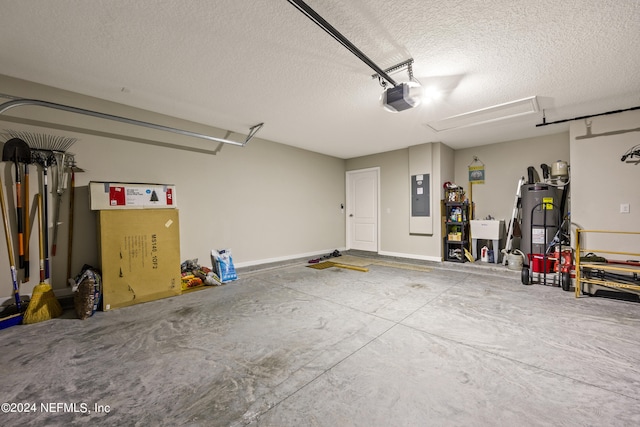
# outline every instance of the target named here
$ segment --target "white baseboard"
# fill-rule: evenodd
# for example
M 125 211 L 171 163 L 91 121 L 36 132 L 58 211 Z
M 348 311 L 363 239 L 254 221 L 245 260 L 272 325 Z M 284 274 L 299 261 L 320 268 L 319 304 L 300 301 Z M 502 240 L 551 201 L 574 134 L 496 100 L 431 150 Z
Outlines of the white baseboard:
M 345 248 L 334 248 L 326 250 L 303 253 L 287 255 L 279 257 L 242 262 L 238 263 L 234 262 L 234 266 L 237 268 L 240 268 L 253 266 L 272 263 L 292 260 L 300 258 L 311 258 L 316 257 L 320 255 L 327 255 L 331 253 L 336 249 L 341 252 L 345 250 Z
M 438 257 L 423 255 L 409 254 L 392 252 L 384 251 L 378 251 L 379 255 L 396 257 L 403 258 L 414 259 L 428 261 L 438 262 L 442 262 L 442 257 Z

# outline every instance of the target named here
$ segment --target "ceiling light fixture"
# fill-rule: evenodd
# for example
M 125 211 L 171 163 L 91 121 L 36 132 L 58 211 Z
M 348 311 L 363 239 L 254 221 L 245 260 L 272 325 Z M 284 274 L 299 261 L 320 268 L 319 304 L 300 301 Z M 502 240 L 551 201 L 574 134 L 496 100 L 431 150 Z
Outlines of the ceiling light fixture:
M 423 90 L 423 102 L 427 103 L 435 101 L 442 99 L 443 94 L 442 93 L 436 86 L 428 86 L 430 87 L 425 87 Z
M 437 121 L 426 124 L 435 132 L 439 132 L 495 122 L 539 112 L 539 108 L 537 96 L 530 97 L 485 108 L 450 117 Z

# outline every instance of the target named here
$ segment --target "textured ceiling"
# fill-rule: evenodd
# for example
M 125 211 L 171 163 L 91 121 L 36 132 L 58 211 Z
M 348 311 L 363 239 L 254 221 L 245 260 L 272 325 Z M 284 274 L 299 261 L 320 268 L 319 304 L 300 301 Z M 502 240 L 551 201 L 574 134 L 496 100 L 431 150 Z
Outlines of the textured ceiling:
M 346 159 L 436 141 L 460 148 L 565 131 L 568 125 L 536 127 L 543 114 L 458 130 L 435 132 L 425 124 L 462 113 L 536 95 L 549 121 L 640 106 L 640 0 L 485 0 L 471 1 L 449 0 L 306 0 L 309 5 L 383 69 L 414 57 L 414 76 L 425 86 L 438 85 L 444 93 L 442 99 L 396 114 L 383 111 L 378 101 L 382 88 L 372 77 L 373 71 L 285 0 L 189 0 L 0 0 L 0 73 L 242 133 L 255 123 L 266 122 L 258 137 Z M 406 70 L 391 76 L 397 81 L 408 81 Z

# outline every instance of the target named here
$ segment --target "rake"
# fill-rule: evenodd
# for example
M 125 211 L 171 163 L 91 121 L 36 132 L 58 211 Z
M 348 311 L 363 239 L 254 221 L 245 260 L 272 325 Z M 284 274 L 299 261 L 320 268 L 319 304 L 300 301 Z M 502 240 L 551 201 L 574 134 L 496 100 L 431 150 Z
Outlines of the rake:
M 31 150 L 31 160 L 42 167 L 43 173 L 44 224 L 45 272 L 45 278 L 50 278 L 49 263 L 49 249 L 48 226 L 49 222 L 48 195 L 48 168 L 56 162 L 56 152 L 60 153 L 64 153 L 78 140 L 74 138 L 39 133 L 21 131 L 5 130 L 8 134 L 15 138 L 19 138 L 25 141 L 29 146 Z
M 77 141 L 77 139 L 68 137 L 22 131 L 4 130 L 10 135 L 15 138 L 23 139 L 28 144 L 31 149 L 49 151 L 55 151 L 66 152 L 70 146 Z

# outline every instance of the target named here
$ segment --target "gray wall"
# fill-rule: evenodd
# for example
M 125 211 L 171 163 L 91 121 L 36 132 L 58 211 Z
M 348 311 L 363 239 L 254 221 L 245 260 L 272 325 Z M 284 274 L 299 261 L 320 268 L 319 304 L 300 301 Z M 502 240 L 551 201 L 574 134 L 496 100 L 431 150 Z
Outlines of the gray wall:
M 634 146 L 640 149 L 640 134 L 637 130 L 640 125 L 640 111 L 631 111 L 618 114 L 590 118 L 592 135 L 629 130 L 634 131 L 583 139 L 576 138 L 588 134 L 585 120 L 572 122 L 570 130 L 572 197 L 571 203 L 572 219 L 575 227 L 592 230 L 631 232 L 640 233 L 640 164 L 620 162 L 622 155 Z M 621 251 L 640 253 L 640 234 L 632 235 L 597 233 L 588 233 L 583 243 L 587 249 Z M 626 259 L 639 259 L 639 256 L 614 255 L 602 255 L 607 257 Z M 630 205 L 630 212 L 626 214 L 620 213 L 620 205 L 624 203 Z
M 381 167 L 381 253 L 430 260 L 440 260 L 442 255 L 442 236 L 439 200 L 443 198 L 443 182 L 451 181 L 463 187 L 469 196 L 468 167 L 476 155 L 485 165 L 486 179 L 485 184 L 476 184 L 473 188 L 473 198 L 476 208 L 476 218 L 483 218 L 489 215 L 508 221 L 512 213 L 516 190 L 519 178 L 527 175 L 527 166 L 534 166 L 541 176 L 540 163 L 550 164 L 558 159 L 569 160 L 569 135 L 566 133 L 495 144 L 466 149 L 454 150 L 442 143 L 433 143 L 433 163 L 432 170 L 434 177 L 433 192 L 435 199 L 433 205 L 435 210 L 433 236 L 413 235 L 409 233 L 409 153 L 407 149 L 347 160 L 346 165 L 348 171 L 372 167 Z
M 433 235 L 410 234 L 410 176 L 409 148 L 374 155 L 346 160 L 346 169 L 350 171 L 374 167 L 380 167 L 380 203 L 381 209 L 380 228 L 380 254 L 428 260 L 441 260 L 441 231 L 440 200 L 443 196 L 442 183 L 442 178 L 452 176 L 452 149 L 440 143 L 432 143 L 431 171 L 432 175 L 432 205 Z
M 183 260 L 198 258 L 201 264 L 211 266 L 210 249 L 232 248 L 236 267 L 297 257 L 328 253 L 345 245 L 345 220 L 339 206 L 345 202 L 345 161 L 256 138 L 245 147 L 225 145 L 216 155 L 159 146 L 158 142 L 210 148 L 218 147 L 215 143 L 41 107 L 18 107 L 0 116 L 0 129 L 22 130 L 79 138 L 69 150 L 75 154 L 78 165 L 87 171 L 76 175 L 76 202 L 72 275 L 76 274 L 85 263 L 99 267 L 96 240 L 95 212 L 90 211 L 87 186 L 90 181 L 140 182 L 176 184 L 180 217 L 181 256 Z M 40 99 L 175 127 L 208 133 L 225 138 L 225 131 L 196 124 L 7 77 L 0 76 L 0 92 L 26 98 Z M 66 267 L 69 191 L 63 198 L 57 257 L 52 258 L 52 285 L 57 292 L 66 290 Z M 16 241 L 13 164 L 1 163 L 0 170 L 11 219 L 11 227 Z M 29 294 L 38 281 L 38 242 L 36 225 L 30 238 L 31 280 L 21 286 L 21 293 Z M 0 248 L 0 272 L 5 272 L 0 281 L 0 298 L 11 297 L 11 284 L 6 246 L 3 242 Z M 40 167 L 31 166 L 31 198 L 39 187 Z M 229 139 L 242 140 L 244 136 L 235 134 Z M 53 220 L 49 219 L 48 227 L 51 233 Z M 51 208 L 55 198 L 50 194 Z
M 512 214 L 515 197 L 519 179 L 524 176 L 527 180 L 527 167 L 533 165 L 542 179 L 542 172 L 540 165 L 544 163 L 549 165 L 558 160 L 569 161 L 569 133 L 562 133 L 547 136 L 493 144 L 455 151 L 455 182 L 464 187 L 469 195 L 468 168 L 476 156 L 485 166 L 485 184 L 473 184 L 472 196 L 475 207 L 475 219 L 483 219 L 490 215 L 498 219 L 504 219 L 507 225 Z
M 473 187 L 473 199 L 476 205 L 476 218 L 493 217 L 508 219 L 511 215 L 517 182 L 532 165 L 541 173 L 540 164 L 568 160 L 571 168 L 571 209 L 574 222 L 583 228 L 640 231 L 640 194 L 636 188 L 640 175 L 640 165 L 620 163 L 620 155 L 638 143 L 638 132 L 580 140 L 575 138 L 586 133 L 585 122 L 573 122 L 569 132 L 454 151 L 442 143 L 432 143 L 433 235 L 411 234 L 409 230 L 410 200 L 410 148 L 347 160 L 338 159 L 256 138 L 245 148 L 224 146 L 215 154 L 203 154 L 191 149 L 214 149 L 218 146 L 209 142 L 79 115 L 35 107 L 20 107 L 0 116 L 0 129 L 25 130 L 79 138 L 71 149 L 84 173 L 77 175 L 74 252 L 72 273 L 76 273 L 84 263 L 98 265 L 95 213 L 90 211 L 87 188 L 89 181 L 149 182 L 176 184 L 180 215 L 181 259 L 198 258 L 203 265 L 210 265 L 210 249 L 231 248 L 237 267 L 327 253 L 345 246 L 345 215 L 339 207 L 345 203 L 345 172 L 380 166 L 380 253 L 429 260 L 441 260 L 441 223 L 439 201 L 443 196 L 442 184 L 447 181 L 456 182 L 468 191 L 468 167 L 475 155 L 485 164 L 486 182 Z M 0 76 L 0 92 L 27 98 L 41 99 L 225 137 L 225 131 L 7 77 Z M 53 259 L 53 286 L 57 292 L 65 291 L 68 191 L 63 198 L 58 256 Z M 638 128 L 640 111 L 592 118 L 592 133 Z M 3 162 L 0 168 L 15 240 L 13 166 Z M 0 283 L 0 299 L 11 297 L 11 286 L 6 249 L 3 243 L 0 248 L 0 270 L 6 273 Z M 28 294 L 37 283 L 37 234 L 34 226 L 31 238 L 32 279 L 21 286 L 21 293 Z M 619 235 L 590 242 L 638 252 L 639 241 L 622 241 Z M 40 174 L 34 165 L 31 169 L 31 195 L 38 189 Z M 619 214 L 619 203 L 630 203 L 630 214 Z M 181 145 L 184 149 L 168 148 L 162 144 Z M 242 135 L 230 135 L 229 139 L 242 140 Z

